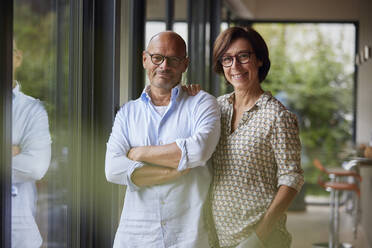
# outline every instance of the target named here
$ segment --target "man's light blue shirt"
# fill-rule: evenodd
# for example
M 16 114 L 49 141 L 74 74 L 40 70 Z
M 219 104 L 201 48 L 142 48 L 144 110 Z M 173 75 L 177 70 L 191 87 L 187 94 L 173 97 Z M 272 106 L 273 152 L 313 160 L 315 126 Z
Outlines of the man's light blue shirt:
M 49 131 L 48 115 L 43 105 L 40 101 L 22 93 L 20 90 L 20 86 L 17 82 L 17 86 L 13 89 L 12 122 L 12 145 L 20 147 L 20 153 L 12 157 L 12 217 L 11 222 L 12 240 L 12 247 L 20 247 L 24 248 L 39 247 L 42 245 L 42 239 L 35 218 L 37 195 L 35 181 L 39 180 L 44 176 L 48 169 L 51 157 L 51 137 Z
M 128 186 L 120 223 L 115 239 L 114 247 L 201 247 L 208 247 L 208 239 L 203 216 L 203 205 L 206 199 L 211 179 L 211 175 L 206 163 L 211 156 L 218 142 L 220 133 L 220 115 L 216 99 L 204 91 L 199 92 L 196 96 L 188 96 L 178 84 L 172 89 L 171 100 L 164 115 L 160 115 L 156 110 L 146 89 L 142 93 L 141 97 L 124 105 L 117 113 L 111 135 L 107 144 L 106 163 L 106 176 L 108 181 Z M 177 170 L 192 169 L 189 173 L 169 183 L 148 187 L 138 187 L 131 180 L 131 176 L 134 170 L 145 164 L 127 159 L 127 154 L 131 147 L 169 144 L 175 142 L 183 153 Z

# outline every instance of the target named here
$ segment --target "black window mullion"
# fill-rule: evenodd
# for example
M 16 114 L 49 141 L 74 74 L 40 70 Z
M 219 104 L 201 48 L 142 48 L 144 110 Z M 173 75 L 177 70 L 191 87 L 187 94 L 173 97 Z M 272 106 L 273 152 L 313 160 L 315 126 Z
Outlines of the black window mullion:
M 174 0 L 166 0 L 166 30 L 173 30 L 174 16 Z
M 131 15 L 130 20 L 130 33 L 132 36 L 129 41 L 129 56 L 130 60 L 129 69 L 129 99 L 135 99 L 139 97 L 144 87 L 145 83 L 143 70 L 142 63 L 142 52 L 145 46 L 145 32 L 146 10 L 146 0 L 130 0 Z
M 0 202 L 0 209 L 1 213 L 0 220 L 0 247 L 7 248 L 11 248 L 11 153 L 12 107 L 12 68 L 13 40 L 13 0 L 4 0 L 0 2 L 0 82 Z
M 220 79 L 218 75 L 214 72 L 212 67 L 213 63 L 213 49 L 214 43 L 216 39 L 220 32 L 221 20 L 221 0 L 210 0 L 210 7 L 211 7 L 209 15 L 210 19 L 210 33 L 209 48 L 210 46 L 209 53 L 209 71 L 210 85 L 209 89 L 211 94 L 217 97 L 221 94 Z
M 206 1 L 188 0 L 188 54 L 190 58 L 190 63 L 188 69 L 188 83 L 196 83 L 201 85 L 203 89 L 208 90 L 208 85 L 205 79 L 206 71 L 205 73 L 206 61 L 205 51 L 206 35 L 206 19 L 205 15 L 206 9 Z
M 119 48 L 120 40 L 120 0 L 115 1 L 96 0 L 94 7 L 94 65 L 93 75 L 94 79 L 92 108 L 93 131 L 92 144 L 94 153 L 90 155 L 95 161 L 91 164 L 84 164 L 86 169 L 93 168 L 94 174 L 91 180 L 94 192 L 93 201 L 94 209 L 92 218 L 93 228 L 93 247 L 111 247 L 112 243 L 117 227 L 118 219 L 118 185 L 107 182 L 104 171 L 105 161 L 106 143 L 111 132 L 112 126 L 115 116 L 115 111 L 119 105 L 119 80 L 120 76 L 119 65 L 120 52 Z

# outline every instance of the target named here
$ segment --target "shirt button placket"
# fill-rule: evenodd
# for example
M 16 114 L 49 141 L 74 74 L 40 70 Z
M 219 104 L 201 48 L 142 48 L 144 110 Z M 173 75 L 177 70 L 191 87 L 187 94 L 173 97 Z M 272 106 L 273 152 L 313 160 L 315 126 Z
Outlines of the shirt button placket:
M 160 203 L 160 209 L 162 218 L 163 217 L 164 211 L 165 201 L 163 199 L 159 199 Z M 161 220 L 161 226 L 164 227 L 166 223 L 164 220 Z
M 167 233 L 166 228 L 166 223 L 164 219 L 164 205 L 165 203 L 161 196 L 159 199 L 160 221 L 160 224 L 162 231 L 164 247 L 166 247 L 166 237 Z

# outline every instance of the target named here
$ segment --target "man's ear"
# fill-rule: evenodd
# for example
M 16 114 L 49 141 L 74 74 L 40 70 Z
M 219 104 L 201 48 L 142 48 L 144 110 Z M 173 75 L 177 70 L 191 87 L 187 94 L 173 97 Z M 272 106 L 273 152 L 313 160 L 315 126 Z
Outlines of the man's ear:
M 188 57 L 186 57 L 183 62 L 184 63 L 184 67 L 183 71 L 184 73 L 187 69 L 190 61 Z
M 20 50 L 16 49 L 14 57 L 13 65 L 16 69 L 17 68 L 22 64 L 23 58 L 23 52 Z
M 143 51 L 142 56 L 143 67 L 146 68 L 145 66 L 146 62 L 146 61 L 148 58 L 146 55 L 146 51 Z

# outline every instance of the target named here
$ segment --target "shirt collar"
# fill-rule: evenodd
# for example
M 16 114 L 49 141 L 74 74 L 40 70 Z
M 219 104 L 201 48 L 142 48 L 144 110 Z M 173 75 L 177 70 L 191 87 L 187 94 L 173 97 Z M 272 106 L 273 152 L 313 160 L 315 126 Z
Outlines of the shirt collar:
M 145 102 L 147 102 L 151 101 L 151 99 L 149 95 L 150 87 L 150 85 L 147 85 L 144 89 L 141 95 L 141 100 Z
M 16 81 L 16 86 L 13 88 L 12 93 L 12 99 L 14 100 L 16 96 L 20 93 L 20 83 L 19 85 L 18 81 Z
M 227 97 L 227 102 L 228 100 L 229 104 L 233 104 L 234 102 L 235 96 L 234 92 L 230 93 L 229 93 Z
M 267 102 L 272 98 L 272 95 L 270 91 L 265 91 L 259 98 L 256 102 L 256 104 L 258 107 L 262 107 L 266 106 Z
M 259 98 L 256 102 L 255 105 L 259 107 L 263 107 L 266 106 L 267 102 L 272 98 L 272 95 L 270 91 L 265 91 Z M 227 99 L 227 101 L 231 104 L 235 103 L 234 102 L 235 95 L 233 91 L 232 93 L 228 94 Z
M 177 84 L 176 86 L 172 88 L 171 93 L 171 102 L 178 101 L 180 101 L 179 100 L 181 96 L 181 84 Z M 150 85 L 147 85 L 144 89 L 141 95 L 141 100 L 145 102 L 147 102 L 151 101 L 150 92 Z

